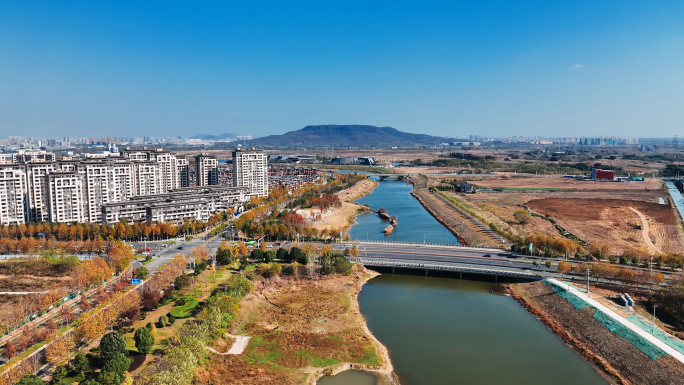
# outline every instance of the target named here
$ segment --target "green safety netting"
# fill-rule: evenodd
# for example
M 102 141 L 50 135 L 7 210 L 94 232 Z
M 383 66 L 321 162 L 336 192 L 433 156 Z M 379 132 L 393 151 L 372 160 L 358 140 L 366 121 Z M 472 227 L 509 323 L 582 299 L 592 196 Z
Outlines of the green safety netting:
M 652 359 L 655 360 L 668 354 L 660 348 L 642 337 L 638 334 L 599 310 L 594 308 L 596 311 L 594 315 L 595 319 L 603 324 L 612 332 L 622 337 L 627 340 Z M 543 282 L 555 292 L 556 294 L 565 299 L 577 309 L 580 310 L 589 307 L 593 307 L 587 302 L 573 293 L 568 291 L 566 287 L 544 280 Z
M 683 354 L 684 354 L 684 343 L 676 339 L 669 335 L 664 333 L 658 329 L 653 329 L 652 325 L 646 322 L 635 316 L 626 317 L 627 321 L 628 320 L 645 331 L 649 333 L 658 339 L 674 349 Z

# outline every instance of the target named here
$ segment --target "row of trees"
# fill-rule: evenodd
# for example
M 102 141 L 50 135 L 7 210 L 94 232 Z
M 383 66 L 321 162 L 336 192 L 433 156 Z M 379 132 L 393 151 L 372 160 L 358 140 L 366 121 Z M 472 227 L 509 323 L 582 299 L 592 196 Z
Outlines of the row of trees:
M 664 281 L 665 277 L 661 272 L 657 271 L 643 270 L 639 269 L 635 270 L 628 267 L 624 267 L 604 262 L 592 264 L 582 263 L 574 266 L 568 262 L 560 261 L 557 267 L 557 272 L 563 275 L 571 272 L 580 275 L 584 275 L 589 267 L 591 273 L 591 277 L 595 279 L 598 284 L 602 278 L 604 280 L 624 282 L 624 284 L 640 286 L 660 286 Z
M 25 238 L 34 239 L 51 239 L 55 241 L 73 241 L 82 242 L 88 240 L 95 242 L 109 237 L 131 241 L 138 241 L 146 238 L 150 240 L 166 239 L 180 235 L 193 234 L 200 232 L 222 221 L 232 214 L 232 209 L 227 212 L 216 213 L 206 221 L 187 220 L 180 224 L 166 223 L 155 223 L 139 222 L 129 223 L 125 220 L 114 224 L 82 223 L 75 222 L 70 224 L 44 222 L 15 225 L 0 225 L 0 238 L 20 241 Z
M 73 323 L 73 328 L 62 334 L 49 336 L 45 344 L 45 355 L 47 360 L 54 365 L 64 360 L 75 347 L 82 346 L 104 334 L 109 329 L 116 325 L 130 313 L 137 313 L 144 295 L 149 292 L 158 293 L 173 284 L 174 279 L 182 273 L 187 265 L 187 261 L 183 256 L 179 255 L 144 284 L 140 290 L 125 292 L 121 290 L 129 284 L 123 281 L 111 290 L 117 293 L 111 296 L 102 290 L 103 301 L 90 311 L 82 311 L 79 318 Z M 5 371 L 0 378 L 0 385 L 12 384 L 31 372 L 34 368 L 20 363 Z M 74 314 L 64 305 L 63 310 L 68 313 L 71 321 Z M 105 383 L 114 383 L 123 378 L 120 374 L 111 381 Z M 122 260 L 114 258 L 112 261 L 115 265 Z

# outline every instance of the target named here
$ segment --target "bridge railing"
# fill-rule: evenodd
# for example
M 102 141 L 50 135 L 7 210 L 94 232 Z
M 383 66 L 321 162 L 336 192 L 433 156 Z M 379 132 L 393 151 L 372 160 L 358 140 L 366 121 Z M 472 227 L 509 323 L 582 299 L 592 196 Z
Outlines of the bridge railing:
M 476 274 L 487 275 L 505 276 L 512 277 L 530 279 L 544 279 L 540 274 L 505 270 L 478 268 L 468 267 L 453 265 L 429 264 L 420 263 L 398 262 L 393 262 L 370 260 L 363 258 L 352 258 L 351 260 L 363 265 L 381 267 L 390 267 L 416 269 L 435 270 L 457 272 Z
M 490 246 L 486 247 L 482 246 L 466 246 L 459 244 L 432 243 L 409 242 L 401 241 L 390 241 L 368 240 L 354 240 L 351 242 L 366 243 L 391 244 L 399 244 L 414 245 L 416 246 L 421 245 L 440 246 L 455 247 L 471 249 L 494 250 L 502 250 L 509 251 L 502 247 L 496 247 Z

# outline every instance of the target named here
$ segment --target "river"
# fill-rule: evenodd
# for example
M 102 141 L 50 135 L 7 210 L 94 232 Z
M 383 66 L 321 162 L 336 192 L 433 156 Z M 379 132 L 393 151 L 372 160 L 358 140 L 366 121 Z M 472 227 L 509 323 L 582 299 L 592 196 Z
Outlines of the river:
M 606 385 L 605 381 L 580 357 L 555 335 L 511 298 L 493 293 L 494 283 L 446 278 L 393 274 L 384 274 L 369 281 L 363 288 L 359 296 L 360 309 L 373 333 L 388 349 L 396 372 L 404 385 L 477 384 L 507 384 Z M 359 239 L 375 239 L 422 242 L 424 233 L 428 243 L 456 243 L 452 234 L 442 231 L 441 225 L 432 218 L 409 193 L 412 186 L 404 182 L 384 181 L 369 195 L 359 200 L 375 209 L 382 207 L 399 217 L 399 225 L 393 235 L 386 238 L 381 232 L 385 225 L 373 214 L 360 215 L 351 230 L 352 238 Z M 378 381 L 373 374 L 354 371 L 347 371 L 332 377 L 323 377 L 318 385 L 374 385 Z M 434 223 L 422 216 L 428 216 Z
M 390 235 L 384 235 L 383 230 L 390 224 L 386 221 L 382 221 L 376 213 L 368 213 L 360 215 L 356 218 L 357 223 L 350 229 L 350 238 L 357 240 L 378 240 L 412 242 L 420 242 L 450 244 L 458 244 L 456 237 L 452 234 L 423 208 L 417 200 L 410 196 L 412 186 L 407 182 L 393 180 L 379 181 L 380 185 L 369 194 L 357 200 L 356 203 L 369 205 L 374 211 L 384 207 L 389 215 L 398 215 L 398 224 Z

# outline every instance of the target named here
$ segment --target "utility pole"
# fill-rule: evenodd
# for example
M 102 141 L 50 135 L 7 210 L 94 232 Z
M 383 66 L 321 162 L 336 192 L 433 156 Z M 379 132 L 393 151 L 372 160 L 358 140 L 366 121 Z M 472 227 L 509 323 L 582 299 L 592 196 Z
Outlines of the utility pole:
M 590 268 L 587 268 L 586 273 L 586 289 L 588 294 L 590 290 L 589 291 L 590 274 L 591 272 Z
M 654 333 L 655 323 L 655 314 L 656 304 L 654 304 L 653 307 L 653 314 L 652 329 L 652 333 Z

